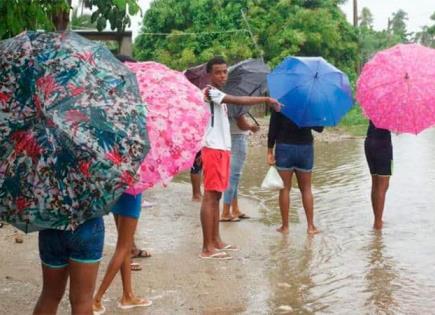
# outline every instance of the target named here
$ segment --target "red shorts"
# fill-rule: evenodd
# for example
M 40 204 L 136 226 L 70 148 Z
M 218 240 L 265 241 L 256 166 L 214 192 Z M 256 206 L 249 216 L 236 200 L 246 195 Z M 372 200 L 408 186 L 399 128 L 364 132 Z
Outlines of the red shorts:
M 229 151 L 207 148 L 203 148 L 201 153 L 202 157 L 203 172 L 204 184 L 204 189 L 207 191 L 213 191 L 224 192 L 227 188 L 229 184 L 230 170 L 230 164 L 231 152 Z

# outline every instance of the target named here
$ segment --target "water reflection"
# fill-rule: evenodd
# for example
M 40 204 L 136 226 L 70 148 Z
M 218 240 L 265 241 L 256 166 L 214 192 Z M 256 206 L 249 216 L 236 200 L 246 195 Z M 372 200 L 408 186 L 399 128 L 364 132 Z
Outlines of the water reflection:
M 393 314 L 397 312 L 398 304 L 395 298 L 395 291 L 400 289 L 400 287 L 394 284 L 398 282 L 399 273 L 395 270 L 394 259 L 385 253 L 385 246 L 382 235 L 382 232 L 374 232 L 371 240 L 367 248 L 368 256 L 366 269 L 367 269 L 366 279 L 367 281 L 367 287 L 366 291 L 369 295 L 366 303 L 366 307 L 376 314 Z
M 305 241 L 300 242 L 291 240 L 285 236 L 278 242 L 270 247 L 271 258 L 269 269 L 269 278 L 273 292 L 269 307 L 273 312 L 282 314 L 289 313 L 311 313 L 322 309 L 323 307 L 319 302 L 315 300 L 311 294 L 311 289 L 316 285 L 312 279 L 313 249 L 313 237 L 307 235 Z
M 266 284 L 258 282 L 258 288 L 251 288 L 253 297 L 261 296 L 260 302 L 250 301 L 258 307 L 266 306 L 270 314 L 290 312 L 297 314 L 325 313 L 332 314 L 434 314 L 435 300 L 435 130 L 429 130 L 417 136 L 405 135 L 393 136 L 394 160 L 394 170 L 387 196 L 384 218 L 385 224 L 382 234 L 375 234 L 372 229 L 372 211 L 370 201 L 370 176 L 365 159 L 362 139 L 358 139 L 327 143 L 315 143 L 316 156 L 313 183 L 315 222 L 322 232 L 313 238 L 307 238 L 305 217 L 299 192 L 295 184 L 291 192 L 290 231 L 288 237 L 281 238 L 271 225 L 278 225 L 280 221 L 277 192 L 263 191 L 259 187 L 268 167 L 265 162 L 266 148 L 250 148 L 240 187 L 240 194 L 251 199 L 259 207 L 254 219 L 259 237 L 252 242 L 263 244 L 256 249 L 261 260 L 259 273 L 264 272 Z M 248 223 L 240 223 L 239 228 L 249 228 Z
M 270 310 L 276 310 L 281 305 L 290 305 L 295 313 L 312 313 L 316 311 L 338 314 L 413 314 L 434 313 L 428 309 L 435 308 L 435 214 L 433 207 L 435 202 L 435 130 L 428 130 L 417 137 L 409 135 L 394 136 L 394 172 L 387 198 L 384 218 L 386 226 L 382 235 L 375 234 L 372 230 L 372 211 L 370 201 L 370 176 L 365 159 L 362 138 L 330 143 L 315 143 L 316 158 L 313 179 L 313 191 L 315 202 L 315 222 L 322 231 L 306 249 L 298 240 L 305 237 L 305 221 L 302 206 L 297 188 L 292 190 L 291 219 L 289 240 L 271 246 L 271 264 L 268 270 L 270 282 L 274 284 L 270 299 Z M 258 187 L 268 167 L 264 162 L 265 150 L 261 148 L 251 148 L 245 174 L 242 179 L 241 193 L 257 201 L 261 210 L 261 221 L 267 224 L 280 224 L 277 192 L 262 191 Z M 277 283 L 289 283 L 289 287 L 279 287 Z

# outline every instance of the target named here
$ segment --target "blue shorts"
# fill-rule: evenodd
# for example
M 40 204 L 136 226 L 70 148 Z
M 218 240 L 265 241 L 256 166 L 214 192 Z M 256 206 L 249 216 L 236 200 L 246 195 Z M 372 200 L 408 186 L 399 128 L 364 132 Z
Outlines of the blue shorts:
M 313 159 L 314 153 L 313 144 L 287 144 L 277 143 L 275 150 L 276 168 L 283 171 L 286 170 L 293 171 L 291 170 L 296 170 L 304 172 L 311 172 L 313 168 Z
M 113 207 L 112 212 L 113 214 L 122 216 L 127 217 L 131 217 L 139 220 L 141 210 L 142 198 L 142 194 L 135 195 L 131 195 L 124 192 Z
M 81 263 L 98 263 L 102 258 L 105 231 L 103 217 L 98 217 L 87 221 L 82 224 L 74 231 L 67 231 L 51 229 L 45 230 L 39 232 L 39 251 L 41 260 L 43 264 L 50 268 L 58 269 L 68 266 L 70 261 Z

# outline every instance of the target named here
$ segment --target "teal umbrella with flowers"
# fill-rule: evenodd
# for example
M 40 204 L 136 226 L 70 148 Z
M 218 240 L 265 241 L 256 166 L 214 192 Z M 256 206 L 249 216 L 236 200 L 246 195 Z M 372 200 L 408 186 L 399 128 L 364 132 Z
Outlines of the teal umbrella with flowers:
M 142 102 L 134 75 L 103 46 L 85 39 L 72 32 L 59 33 L 28 32 L 0 42 L 0 220 L 7 221 L 26 232 L 50 228 L 61 229 L 73 229 L 88 219 L 106 214 L 123 191 L 136 181 L 136 173 L 149 148 L 146 130 L 146 107 Z

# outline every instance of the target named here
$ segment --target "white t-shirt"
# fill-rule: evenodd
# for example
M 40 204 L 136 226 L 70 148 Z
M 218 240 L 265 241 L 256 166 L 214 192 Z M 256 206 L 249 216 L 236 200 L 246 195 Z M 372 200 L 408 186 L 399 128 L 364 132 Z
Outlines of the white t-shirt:
M 214 118 L 210 118 L 205 137 L 205 147 L 215 149 L 231 151 L 231 138 L 229 122 L 228 117 L 227 105 L 223 103 L 223 99 L 226 94 L 219 90 L 215 88 L 210 88 L 209 93 L 210 98 L 214 104 Z M 210 107 L 211 112 L 211 107 L 208 101 L 207 102 Z M 212 127 L 212 120 L 214 121 Z

